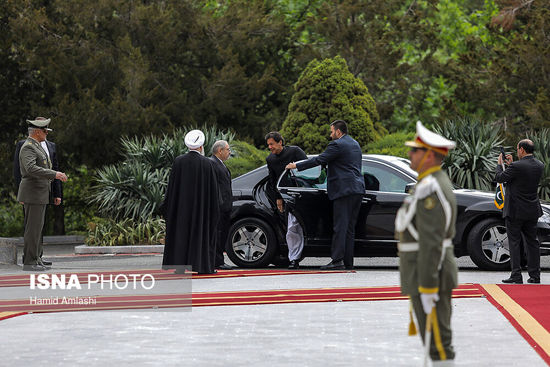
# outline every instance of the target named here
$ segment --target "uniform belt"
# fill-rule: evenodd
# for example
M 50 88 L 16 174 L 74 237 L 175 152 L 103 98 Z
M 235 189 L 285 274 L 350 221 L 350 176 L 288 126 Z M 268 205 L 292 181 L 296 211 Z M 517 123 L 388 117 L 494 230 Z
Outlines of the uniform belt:
M 405 243 L 398 243 L 398 250 L 401 252 L 411 252 L 418 251 L 419 249 L 419 243 L 417 242 L 407 242 Z M 448 238 L 443 240 L 443 248 L 451 248 L 452 246 L 452 239 Z
M 419 246 L 418 242 L 409 242 L 407 243 L 398 243 L 398 251 L 401 252 L 412 252 L 417 251 L 419 250 Z

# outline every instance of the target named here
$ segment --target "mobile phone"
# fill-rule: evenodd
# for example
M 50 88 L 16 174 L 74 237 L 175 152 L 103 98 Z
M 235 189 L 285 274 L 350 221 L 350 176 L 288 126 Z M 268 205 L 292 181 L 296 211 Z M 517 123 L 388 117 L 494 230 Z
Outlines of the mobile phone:
M 500 153 L 502 154 L 503 158 L 503 160 L 506 156 L 506 154 L 503 147 L 500 147 Z

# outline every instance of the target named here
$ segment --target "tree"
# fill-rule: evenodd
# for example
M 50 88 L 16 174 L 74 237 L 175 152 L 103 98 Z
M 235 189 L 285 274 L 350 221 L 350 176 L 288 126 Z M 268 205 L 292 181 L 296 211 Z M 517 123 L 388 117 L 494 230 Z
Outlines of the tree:
M 13 47 L 14 35 L 10 26 L 10 18 L 15 17 L 17 13 L 16 0 L 8 0 L 0 2 L 0 108 L 2 112 L 0 135 L 0 158 L 4 163 L 0 169 L 0 194 L 5 198 L 11 191 L 17 193 L 17 188 L 14 188 L 11 162 L 13 158 L 16 142 L 26 135 L 26 128 L 25 119 L 37 117 L 31 115 L 29 104 L 37 95 L 36 87 L 33 82 L 33 71 L 27 70 L 21 66 L 21 61 L 25 58 L 24 54 Z
M 325 147 L 330 130 L 329 126 L 332 121 L 338 119 L 345 120 L 348 124 L 349 133 L 362 145 L 379 138 L 387 132 L 379 123 L 379 117 L 374 100 L 361 80 L 353 76 L 349 70 L 346 61 L 341 57 L 320 61 L 314 60 L 308 64 L 295 85 L 295 92 L 293 96 L 281 131 L 289 143 L 295 144 L 300 146 L 309 153 L 316 153 L 322 151 Z
M 427 48 L 431 35 L 423 31 L 421 24 L 422 14 L 404 17 L 402 12 L 403 0 L 343 0 L 341 1 L 325 1 L 320 8 L 309 16 L 304 27 L 310 34 L 310 43 L 305 45 L 305 53 L 311 53 L 315 59 L 330 58 L 340 55 L 346 60 L 353 75 L 363 80 L 377 104 L 377 109 L 384 127 L 392 130 L 406 126 L 407 117 L 399 116 L 399 122 L 395 117 L 396 111 L 403 110 L 411 94 L 416 98 L 419 93 L 409 88 L 413 83 L 423 84 L 423 77 L 428 63 L 424 61 L 422 67 L 402 60 L 407 50 L 413 48 L 422 50 Z M 412 115 L 418 110 L 409 105 L 407 109 Z M 417 97 L 422 101 L 422 96 Z
M 507 132 L 515 137 L 522 135 L 526 131 L 532 131 L 550 127 L 550 69 L 550 39 L 548 35 L 550 31 L 550 2 L 546 1 L 521 0 L 508 1 L 500 1 L 505 7 L 494 20 L 493 24 L 502 28 L 510 33 L 508 37 L 510 42 L 507 48 L 496 48 L 491 70 L 494 76 L 492 83 L 494 87 L 500 85 L 498 92 L 494 97 L 501 101 L 505 107 L 499 116 L 512 122 L 511 130 Z
M 451 112 L 463 114 L 474 114 L 486 121 L 496 121 L 504 130 L 508 144 L 516 144 L 519 136 L 525 136 L 525 132 L 534 131 L 550 126 L 550 74 L 550 40 L 548 36 L 550 29 L 550 3 L 546 1 L 514 0 L 495 1 L 501 8 L 485 14 L 492 15 L 487 21 L 485 38 L 470 37 L 465 40 L 466 48 L 459 58 L 448 63 L 444 74 L 456 85 Z
M 208 13 L 210 19 L 204 23 L 205 38 L 203 47 L 211 50 L 207 58 L 209 67 L 203 74 L 200 91 L 202 97 L 196 113 L 201 122 L 214 123 L 221 128 L 235 128 L 241 137 L 261 144 L 266 131 L 280 127 L 289 102 L 293 84 L 299 74 L 299 63 L 295 60 L 299 49 L 293 38 L 293 31 L 275 5 L 276 1 L 252 0 L 221 1 L 224 10 Z

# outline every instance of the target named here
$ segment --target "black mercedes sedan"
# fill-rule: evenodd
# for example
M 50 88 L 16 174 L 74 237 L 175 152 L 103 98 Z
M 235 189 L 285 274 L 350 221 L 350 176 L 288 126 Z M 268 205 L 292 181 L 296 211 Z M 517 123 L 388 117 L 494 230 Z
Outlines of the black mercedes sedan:
M 233 194 L 233 205 L 229 235 L 226 251 L 230 259 L 240 267 L 263 267 L 270 264 L 285 265 L 288 251 L 285 243 L 286 217 L 276 210 L 276 206 L 265 193 L 268 176 L 268 171 L 265 165 L 232 180 Z M 363 155 L 362 168 L 366 188 L 355 232 L 355 257 L 397 256 L 397 242 L 394 237 L 394 222 L 396 213 L 408 192 L 416 183 L 418 174 L 409 167 L 409 161 L 399 157 L 380 155 Z M 456 257 L 468 255 L 479 268 L 489 270 L 510 270 L 510 256 L 506 231 L 500 210 L 494 206 L 494 193 L 455 188 L 458 207 L 456 235 L 453 240 Z M 278 187 L 287 207 L 291 209 L 303 227 L 305 242 L 303 256 L 330 256 L 332 229 L 332 205 L 327 196 L 326 185 L 326 167 L 317 166 L 303 171 L 285 171 L 279 180 Z M 543 203 L 543 215 L 538 222 L 538 238 L 541 245 L 541 255 L 550 255 L 550 204 Z

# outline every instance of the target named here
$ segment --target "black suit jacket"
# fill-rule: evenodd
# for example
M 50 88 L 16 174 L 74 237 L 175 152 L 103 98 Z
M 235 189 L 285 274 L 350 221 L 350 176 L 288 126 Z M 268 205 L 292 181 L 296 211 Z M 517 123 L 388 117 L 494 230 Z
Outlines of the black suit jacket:
M 232 195 L 231 178 L 231 174 L 229 170 L 221 160 L 214 156 L 210 157 L 214 167 L 216 173 L 217 179 L 220 195 L 220 212 L 226 212 L 231 211 L 232 207 Z
M 364 194 L 365 190 L 364 178 L 361 173 L 362 159 L 362 152 L 358 142 L 346 134 L 339 139 L 331 141 L 325 151 L 318 156 L 296 164 L 296 166 L 299 171 L 319 165 L 328 165 L 327 180 L 327 196 L 331 200 L 354 194 Z
M 532 155 L 528 155 L 517 161 L 512 162 L 504 171 L 501 165 L 497 166 L 495 178 L 498 183 L 506 183 L 505 188 L 505 198 L 503 212 L 503 217 L 508 217 L 512 219 L 517 219 L 534 220 L 538 218 L 542 215 L 542 211 L 537 191 L 544 167 L 543 163 L 536 159 Z
M 19 155 L 21 147 L 26 140 L 20 140 L 16 145 L 14 156 L 13 170 L 16 193 L 20 185 L 21 180 L 21 176 L 19 160 Z M 52 166 L 52 170 L 59 171 L 59 167 L 56 146 L 54 142 L 46 141 Z M 52 190 L 53 198 L 63 198 L 62 182 L 58 179 L 52 180 Z

